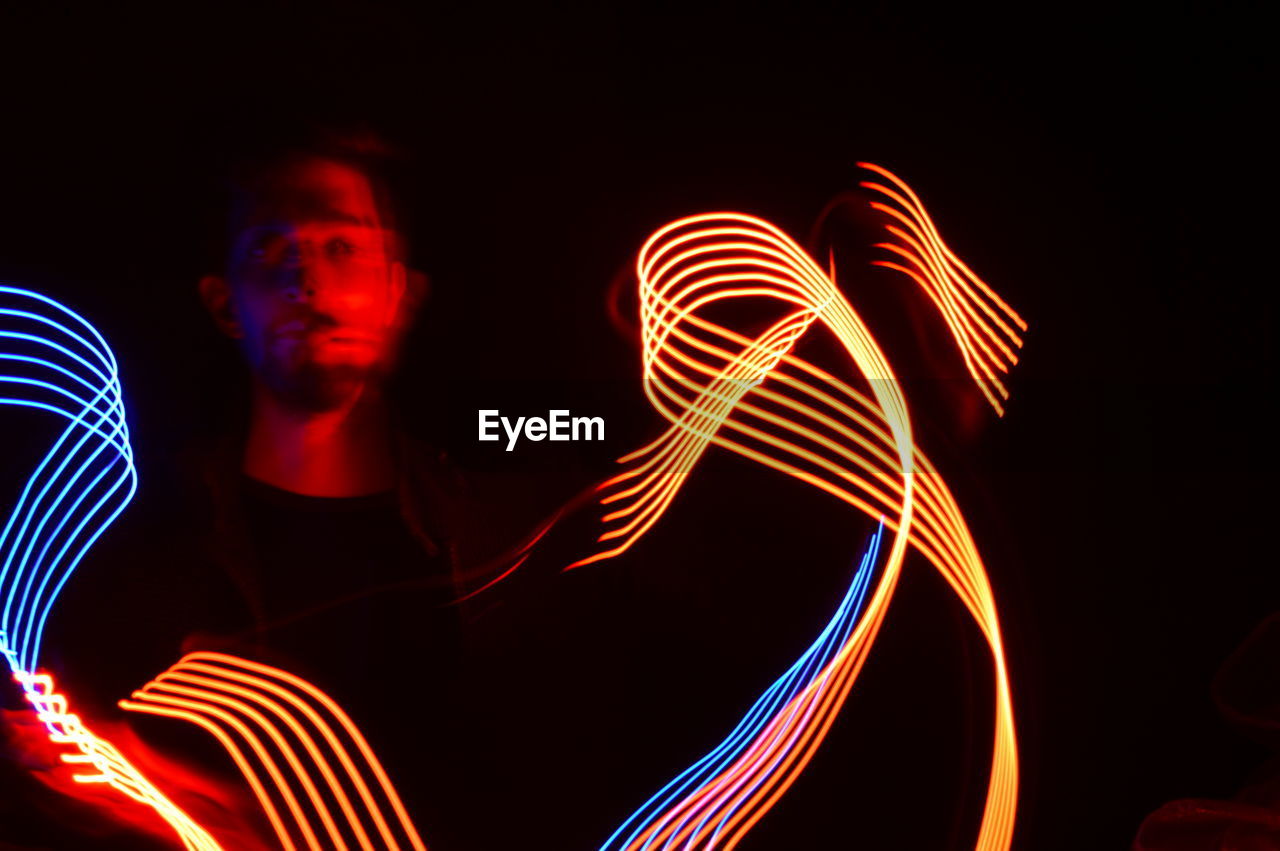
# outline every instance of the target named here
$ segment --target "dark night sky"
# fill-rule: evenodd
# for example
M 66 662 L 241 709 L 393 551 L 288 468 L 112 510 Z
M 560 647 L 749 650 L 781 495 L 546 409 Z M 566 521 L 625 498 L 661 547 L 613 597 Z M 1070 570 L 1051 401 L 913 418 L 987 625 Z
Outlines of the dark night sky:
M 1007 417 L 964 439 L 941 417 L 924 432 L 972 518 L 1002 609 L 1018 707 L 1024 777 L 1017 848 L 1125 848 L 1144 815 L 1173 797 L 1229 797 L 1267 755 L 1216 717 L 1207 688 L 1218 663 L 1277 602 L 1265 477 L 1275 469 L 1263 403 L 1275 388 L 1273 273 L 1265 263 L 1264 64 L 1258 15 L 1246 11 L 1059 7 L 1004 12 L 887 3 L 885 7 L 646 3 L 604 9 L 331 2 L 244 11 L 176 3 L 164 10 L 8 14 L 0 30 L 1 280 L 58 295 L 98 323 L 120 354 L 141 446 L 206 413 L 204 388 L 226 364 L 194 298 L 204 201 L 199 182 L 238 140 L 303 117 L 365 117 L 388 129 L 419 161 L 408 188 L 421 264 L 434 276 L 436 298 L 408 368 L 435 375 L 441 362 L 514 393 L 632 394 L 609 446 L 576 460 L 596 472 L 654 429 L 633 382 L 639 358 L 604 318 L 604 291 L 652 229 L 681 214 L 728 207 L 755 212 L 802 236 L 825 200 L 857 180 L 853 162 L 870 159 L 892 168 L 921 192 L 953 248 L 1032 322 Z M 860 769 L 819 764 L 746 848 L 786 848 L 786 825 L 838 809 L 852 820 Z M 912 651 L 912 603 L 948 610 L 926 576 L 896 601 L 866 689 L 934 675 Z M 418 415 L 454 435 L 475 408 L 441 412 L 423 403 Z M 908 818 L 913 805 L 902 801 L 856 814 L 867 822 Z M 980 707 L 971 726 L 980 764 L 987 758 L 988 718 Z M 870 720 L 893 725 L 913 716 L 901 707 Z M 911 772 L 894 768 L 883 782 L 911 784 Z M 896 835 L 882 824 L 868 829 L 871 839 Z M 529 463 L 556 462 L 549 447 Z M 932 700 L 924 685 L 906 698 Z

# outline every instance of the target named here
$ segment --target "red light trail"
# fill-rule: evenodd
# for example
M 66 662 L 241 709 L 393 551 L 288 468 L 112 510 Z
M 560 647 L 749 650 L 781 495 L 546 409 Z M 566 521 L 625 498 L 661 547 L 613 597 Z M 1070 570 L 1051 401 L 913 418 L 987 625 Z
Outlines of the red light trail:
M 32 675 L 21 674 L 15 675 L 38 720 L 47 728 L 50 741 L 66 750 L 60 757 L 61 762 L 82 766 L 93 771 L 72 775 L 77 783 L 99 783 L 106 784 L 137 802 L 151 808 L 173 828 L 185 848 L 195 851 L 218 851 L 221 847 L 211 836 L 151 783 L 109 742 L 93 734 L 82 722 L 79 716 L 69 711 L 66 698 L 54 690 L 52 678 L 46 673 Z

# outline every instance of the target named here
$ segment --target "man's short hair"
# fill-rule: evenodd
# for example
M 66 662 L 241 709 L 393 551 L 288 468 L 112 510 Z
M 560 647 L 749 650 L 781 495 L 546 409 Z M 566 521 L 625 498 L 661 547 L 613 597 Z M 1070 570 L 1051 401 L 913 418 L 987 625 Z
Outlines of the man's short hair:
M 231 151 L 223 167 L 216 172 L 210 195 L 204 262 L 205 271 L 223 272 L 234 236 L 234 219 L 240 206 L 269 188 L 282 169 L 306 160 L 319 159 L 344 165 L 364 175 L 369 182 L 382 226 L 398 235 L 396 249 L 400 259 L 406 259 L 407 214 L 400 198 L 392 189 L 407 166 L 408 158 L 405 152 L 368 124 L 332 125 L 298 125 L 278 132 L 257 135 L 254 140 Z

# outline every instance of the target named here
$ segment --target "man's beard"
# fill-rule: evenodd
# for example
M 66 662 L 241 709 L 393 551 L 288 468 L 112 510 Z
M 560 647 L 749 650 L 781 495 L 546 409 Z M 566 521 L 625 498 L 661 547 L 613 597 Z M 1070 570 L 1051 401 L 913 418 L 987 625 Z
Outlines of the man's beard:
M 285 405 L 300 412 L 319 413 L 335 410 L 352 401 L 367 388 L 380 382 L 380 371 L 375 367 L 350 364 L 319 364 L 309 361 L 298 365 L 287 365 L 271 361 L 264 372 L 264 380 L 270 390 Z

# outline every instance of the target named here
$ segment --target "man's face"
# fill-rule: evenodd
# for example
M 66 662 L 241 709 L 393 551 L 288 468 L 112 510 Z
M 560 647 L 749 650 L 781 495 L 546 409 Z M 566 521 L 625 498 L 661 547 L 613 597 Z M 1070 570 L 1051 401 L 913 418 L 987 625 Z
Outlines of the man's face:
M 291 406 L 310 411 L 332 410 L 353 398 L 372 381 L 377 382 L 392 368 L 405 293 L 405 270 L 393 251 L 393 235 L 385 230 L 368 178 L 349 166 L 322 159 L 306 159 L 287 165 L 242 203 L 233 218 L 233 237 L 225 281 L 234 330 L 252 370 L 272 393 Z

